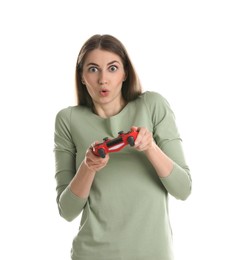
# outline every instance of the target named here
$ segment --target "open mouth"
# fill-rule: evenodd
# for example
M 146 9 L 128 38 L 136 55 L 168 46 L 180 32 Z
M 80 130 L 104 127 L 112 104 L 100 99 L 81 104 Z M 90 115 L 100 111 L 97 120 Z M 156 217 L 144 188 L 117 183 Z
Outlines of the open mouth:
M 101 95 L 104 96 L 108 95 L 109 93 L 110 92 L 106 89 L 102 89 L 100 92 Z

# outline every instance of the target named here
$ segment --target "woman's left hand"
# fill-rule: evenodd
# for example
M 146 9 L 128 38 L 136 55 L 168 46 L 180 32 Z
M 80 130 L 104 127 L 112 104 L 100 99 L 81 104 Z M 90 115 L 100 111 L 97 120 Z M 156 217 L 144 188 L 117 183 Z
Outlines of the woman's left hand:
M 135 144 L 134 148 L 138 150 L 139 151 L 144 151 L 144 152 L 154 148 L 156 145 L 153 139 L 153 134 L 147 128 L 143 127 L 136 127 L 134 126 L 130 128 L 132 129 L 130 130 L 135 131 L 139 131 L 139 133 L 136 140 L 135 139 Z

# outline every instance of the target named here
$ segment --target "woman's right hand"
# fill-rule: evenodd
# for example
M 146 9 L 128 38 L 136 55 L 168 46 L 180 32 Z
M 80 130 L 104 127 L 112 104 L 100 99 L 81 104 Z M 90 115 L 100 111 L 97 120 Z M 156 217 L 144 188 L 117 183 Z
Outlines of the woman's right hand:
M 106 166 L 108 162 L 109 158 L 108 154 L 103 158 L 100 157 L 95 155 L 94 154 L 92 150 L 92 146 L 96 144 L 94 142 L 91 147 L 87 149 L 85 156 L 85 157 L 77 171 L 76 175 L 75 175 L 70 184 L 70 188 L 72 192 L 81 198 L 87 198 L 89 195 L 90 191 L 96 172 L 100 170 Z
M 96 142 L 91 145 L 91 146 L 86 152 L 84 162 L 88 169 L 94 172 L 96 172 L 100 170 L 106 166 L 109 160 L 109 156 L 107 153 L 104 159 L 99 156 L 97 156 L 93 153 L 92 148 L 97 142 Z

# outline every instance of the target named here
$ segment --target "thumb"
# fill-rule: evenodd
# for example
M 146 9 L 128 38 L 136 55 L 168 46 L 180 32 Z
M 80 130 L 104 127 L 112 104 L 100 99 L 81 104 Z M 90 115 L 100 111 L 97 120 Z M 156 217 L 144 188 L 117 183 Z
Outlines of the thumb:
M 132 126 L 131 129 L 133 131 L 138 131 L 140 129 L 138 127 L 134 126 Z

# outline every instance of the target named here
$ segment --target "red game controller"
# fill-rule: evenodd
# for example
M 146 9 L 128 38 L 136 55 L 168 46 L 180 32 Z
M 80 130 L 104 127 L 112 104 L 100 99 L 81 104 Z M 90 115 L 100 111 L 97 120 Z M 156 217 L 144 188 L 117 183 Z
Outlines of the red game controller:
M 108 153 L 120 151 L 122 149 L 127 145 L 133 146 L 135 145 L 135 141 L 137 137 L 138 133 L 138 131 L 132 131 L 132 130 L 126 133 L 125 133 L 122 131 L 120 131 L 118 137 L 114 139 L 110 139 L 107 137 L 103 138 L 104 142 L 96 144 L 93 148 L 93 153 L 96 155 L 102 157 L 100 158 L 105 158 L 106 154 Z

